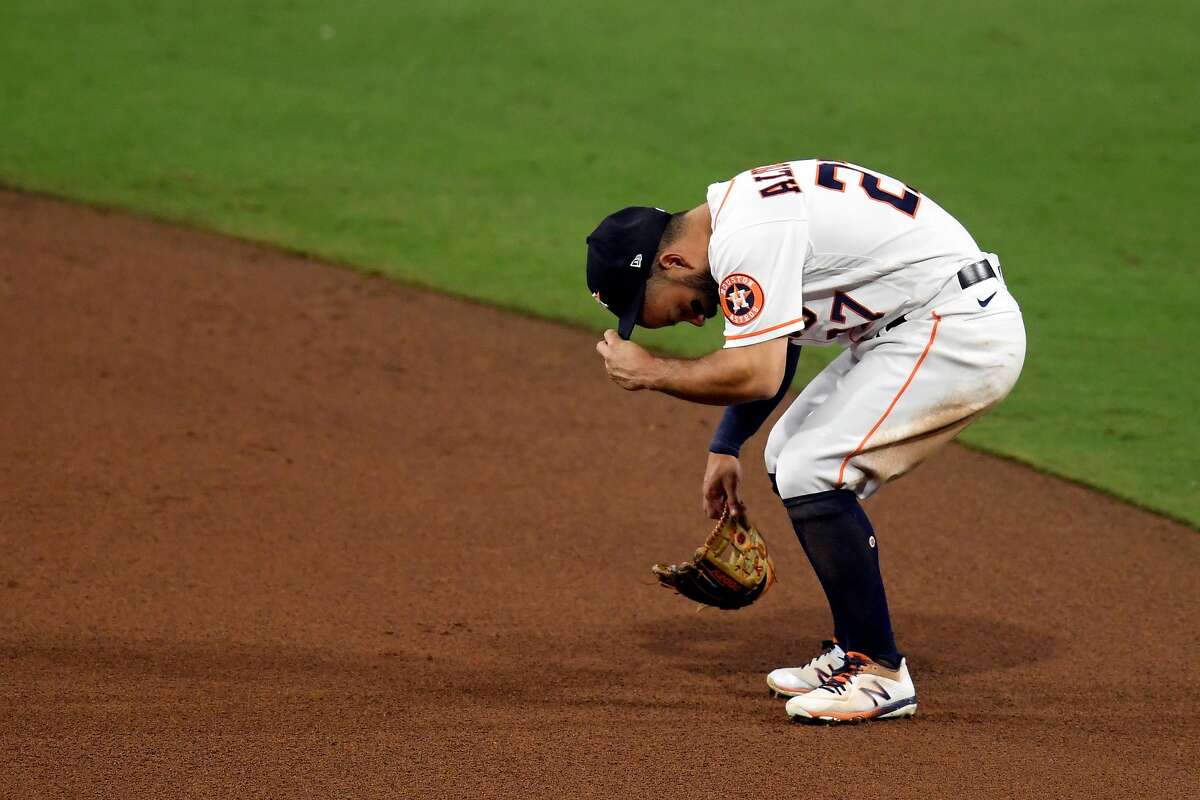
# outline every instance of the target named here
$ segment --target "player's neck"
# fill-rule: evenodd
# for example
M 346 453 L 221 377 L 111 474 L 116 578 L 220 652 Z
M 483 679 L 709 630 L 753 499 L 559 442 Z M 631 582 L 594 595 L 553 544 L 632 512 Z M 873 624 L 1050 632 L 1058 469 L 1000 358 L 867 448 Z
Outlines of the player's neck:
M 686 212 L 687 223 L 690 231 L 694 231 L 696 235 L 703 235 L 704 241 L 706 247 L 712 233 L 712 221 L 710 209 L 706 202 Z
M 687 226 L 687 236 L 693 240 L 698 254 L 704 254 L 702 263 L 705 269 L 709 269 L 708 249 L 712 234 L 712 221 L 709 206 L 705 203 L 687 212 L 686 220 Z

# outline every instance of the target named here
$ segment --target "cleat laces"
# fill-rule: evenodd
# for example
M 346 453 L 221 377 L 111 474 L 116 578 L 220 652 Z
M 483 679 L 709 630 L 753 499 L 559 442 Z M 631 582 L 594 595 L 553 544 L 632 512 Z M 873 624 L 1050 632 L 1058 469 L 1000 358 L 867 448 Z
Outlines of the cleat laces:
M 825 676 L 826 672 L 817 667 L 817 662 L 828 654 L 836 644 L 830 640 L 823 640 L 821 643 L 821 650 L 818 656 L 814 657 L 806 664 L 805 668 L 815 668 L 820 675 Z
M 843 666 L 834 671 L 829 678 L 822 683 L 818 688 L 835 693 L 839 695 L 847 690 L 849 682 L 858 674 L 866 664 L 865 660 L 857 654 L 847 653 Z

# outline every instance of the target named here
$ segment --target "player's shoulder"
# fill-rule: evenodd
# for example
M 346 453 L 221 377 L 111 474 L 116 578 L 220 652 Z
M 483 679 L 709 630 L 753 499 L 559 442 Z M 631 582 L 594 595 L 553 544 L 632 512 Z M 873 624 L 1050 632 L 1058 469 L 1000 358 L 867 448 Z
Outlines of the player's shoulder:
M 725 181 L 712 184 L 708 187 L 707 198 L 713 226 L 713 239 L 718 240 L 732 236 L 746 229 L 766 223 L 793 220 L 803 220 L 807 218 L 803 187 L 800 177 L 806 166 L 814 162 L 801 160 L 778 162 L 750 168 Z

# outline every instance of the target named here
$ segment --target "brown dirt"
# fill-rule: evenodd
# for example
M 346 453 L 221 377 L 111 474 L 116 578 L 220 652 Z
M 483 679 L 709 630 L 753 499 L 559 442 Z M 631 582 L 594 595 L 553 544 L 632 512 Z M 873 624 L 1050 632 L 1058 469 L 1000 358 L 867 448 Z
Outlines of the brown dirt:
M 1198 535 L 1183 527 L 1005 461 L 952 447 L 872 501 L 898 631 L 922 695 L 917 719 L 849 728 L 792 726 L 762 681 L 767 669 L 806 659 L 829 630 L 816 582 L 759 470 L 751 482 L 749 504 L 773 543 L 783 580 L 757 607 L 736 614 L 702 613 L 647 582 L 651 561 L 686 556 L 704 530 L 697 489 L 713 410 L 611 387 L 592 351 L 594 337 L 224 238 L 38 198 L 0 194 L 0 797 L 802 797 L 1197 797 L 1196 647 Z

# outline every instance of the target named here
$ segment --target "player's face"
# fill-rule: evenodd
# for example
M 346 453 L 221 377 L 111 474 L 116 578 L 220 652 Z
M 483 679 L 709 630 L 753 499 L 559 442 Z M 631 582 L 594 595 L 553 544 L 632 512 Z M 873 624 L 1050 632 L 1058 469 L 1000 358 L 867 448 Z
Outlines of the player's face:
M 716 315 L 718 308 L 717 285 L 708 274 L 688 273 L 680 276 L 655 275 L 648 283 L 640 324 L 644 328 L 659 328 L 686 322 L 699 327 L 708 319 Z

